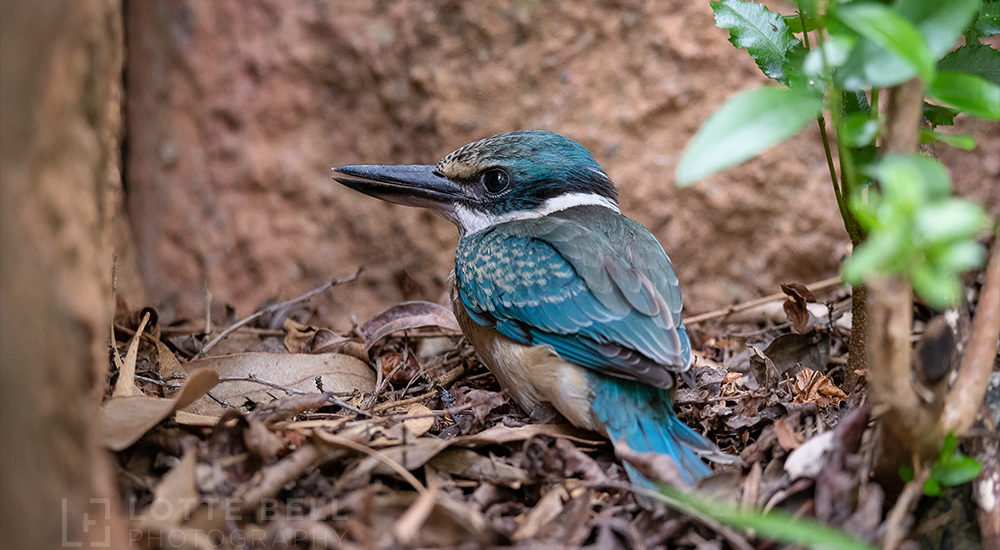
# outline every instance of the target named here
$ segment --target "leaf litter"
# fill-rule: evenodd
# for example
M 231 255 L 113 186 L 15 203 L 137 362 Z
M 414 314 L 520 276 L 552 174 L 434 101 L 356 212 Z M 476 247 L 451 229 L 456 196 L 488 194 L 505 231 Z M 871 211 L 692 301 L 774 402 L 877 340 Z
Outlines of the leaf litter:
M 303 304 L 313 293 L 268 307 L 218 333 L 184 320 L 164 327 L 153 310 L 118 309 L 115 334 L 126 342 L 122 358 L 117 341 L 111 356 L 115 367 L 101 415 L 106 447 L 116 452 L 120 490 L 139 546 L 207 548 L 474 548 L 486 546 L 623 548 L 769 548 L 751 532 L 732 529 L 698 513 L 680 513 L 634 492 L 611 445 L 596 434 L 575 428 L 558 418 L 547 424 L 534 423 L 507 398 L 464 339 L 450 310 L 429 302 L 401 302 L 348 331 L 335 331 Z M 842 387 L 849 332 L 847 291 L 824 282 L 818 289 L 790 283 L 758 309 L 741 307 L 735 323 L 723 314 L 699 316 L 689 327 L 696 352 L 695 387 L 680 387 L 674 397 L 680 418 L 740 459 L 699 483 L 697 494 L 747 508 L 780 509 L 845 529 L 863 542 L 874 543 L 885 529 L 883 489 L 868 480 L 870 416 L 861 387 L 848 395 Z M 683 486 L 671 460 L 619 448 L 617 455 L 652 477 Z

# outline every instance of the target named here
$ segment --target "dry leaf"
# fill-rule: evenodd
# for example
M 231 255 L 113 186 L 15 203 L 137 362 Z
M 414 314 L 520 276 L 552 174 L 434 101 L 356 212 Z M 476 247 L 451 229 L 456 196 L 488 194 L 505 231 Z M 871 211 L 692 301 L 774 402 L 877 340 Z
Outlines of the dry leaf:
M 398 519 L 393 526 L 393 533 L 398 543 L 406 545 L 413 542 L 436 505 L 437 496 L 439 491 L 437 485 L 431 485 L 428 490 L 421 493 L 413 503 Z
M 811 369 L 804 369 L 797 373 L 793 388 L 795 395 L 794 402 L 814 402 L 819 407 L 825 407 L 838 404 L 843 400 L 847 398 L 847 394 L 833 383 L 827 376 Z
M 424 405 L 417 403 L 413 403 L 407 409 L 407 418 L 404 418 L 402 423 L 410 432 L 414 436 L 420 437 L 433 427 L 435 420 L 430 409 Z
M 208 357 L 189 362 L 187 368 L 212 368 L 220 377 L 246 379 L 233 381 L 222 381 L 212 393 L 215 398 L 235 406 L 241 406 L 248 400 L 255 403 L 267 403 L 278 397 L 284 397 L 286 392 L 254 381 L 254 379 L 283 388 L 308 392 L 318 391 L 315 379 L 319 377 L 324 391 L 337 393 L 358 391 L 364 393 L 374 391 L 375 375 L 366 364 L 353 357 L 340 354 L 292 354 L 243 353 L 231 355 Z M 223 407 L 215 401 L 206 397 L 186 408 L 188 412 L 206 415 L 217 415 L 222 413 Z
M 527 471 L 511 465 L 496 458 L 482 455 L 472 450 L 452 448 L 441 452 L 427 463 L 437 470 L 468 479 L 486 481 L 516 489 L 520 488 L 529 478 Z
M 790 453 L 784 464 L 784 468 L 792 480 L 803 478 L 815 479 L 826 465 L 827 457 L 837 443 L 834 432 L 830 431 L 815 436 Z
M 371 349 L 375 344 L 391 334 L 403 330 L 433 326 L 458 333 L 461 331 L 452 311 L 440 305 L 424 301 L 411 301 L 401 303 L 382 311 L 363 325 L 362 330 L 365 336 L 367 349 Z
M 112 395 L 113 397 L 136 396 L 143 396 L 142 392 L 136 385 L 134 380 L 139 346 L 143 332 L 150 318 L 148 311 L 143 316 L 135 333 L 130 340 L 128 349 L 124 360 L 119 366 L 118 378 Z
M 154 498 L 152 503 L 142 515 L 139 523 L 142 528 L 148 530 L 166 530 L 180 526 L 200 505 L 200 496 L 195 483 L 195 476 L 197 464 L 197 454 L 194 447 L 186 450 L 179 461 L 160 481 L 154 489 Z
M 176 410 L 184 407 L 203 396 L 218 383 L 218 376 L 212 369 L 197 369 L 189 373 L 187 381 L 173 399 L 157 398 L 143 395 L 112 398 L 101 407 L 100 420 L 102 427 L 104 445 L 114 451 L 120 451 L 130 446 L 144 434 Z
M 776 419 L 774 426 L 775 432 L 778 442 L 787 452 L 795 449 L 802 445 L 802 439 L 788 423 L 784 418 Z
M 525 517 L 521 518 L 521 525 L 511 537 L 515 541 L 534 538 L 540 531 L 544 527 L 557 517 L 564 507 L 564 502 L 569 499 L 569 495 L 564 486 L 558 484 L 548 491 L 538 502 Z

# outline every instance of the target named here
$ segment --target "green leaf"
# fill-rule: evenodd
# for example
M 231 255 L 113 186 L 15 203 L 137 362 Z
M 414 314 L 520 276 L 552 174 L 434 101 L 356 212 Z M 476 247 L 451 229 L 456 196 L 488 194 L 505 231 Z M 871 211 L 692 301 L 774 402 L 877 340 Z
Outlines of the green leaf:
M 803 72 L 810 77 L 817 79 L 823 79 L 825 73 L 823 65 L 825 60 L 827 67 L 831 72 L 846 63 L 856 41 L 855 37 L 839 35 L 830 37 L 821 47 L 810 50 L 806 56 L 803 65 Z
M 972 22 L 976 15 L 979 5 L 979 0 L 899 0 L 893 7 L 899 14 L 917 27 L 926 42 L 933 57 L 939 57 L 952 49 L 960 35 Z
M 774 87 L 764 87 L 739 93 L 731 98 L 708 119 L 688 145 L 682 156 L 676 172 L 677 183 L 684 187 L 710 174 L 732 166 L 744 161 L 797 133 L 807 123 L 821 113 L 822 99 L 811 91 Z
M 939 458 L 935 461 L 938 462 L 948 459 L 954 455 L 957 449 L 958 443 L 958 439 L 954 431 L 949 431 L 945 436 L 939 453 Z
M 922 107 L 923 111 L 923 115 L 931 125 L 954 125 L 954 118 L 958 113 L 954 110 L 944 107 L 924 102 Z
M 938 481 L 942 486 L 951 486 L 960 485 L 976 478 L 983 467 L 975 458 L 959 454 L 946 462 L 939 464 L 935 464 L 932 468 L 932 477 Z
M 986 1 L 981 4 L 978 18 L 974 26 L 975 30 L 979 35 L 988 37 L 996 34 L 1000 34 L 1000 1 Z
M 928 496 L 939 496 L 942 492 L 942 488 L 939 482 L 933 477 L 929 477 L 925 482 L 923 490 L 924 494 Z
M 936 160 L 915 154 L 891 154 L 885 156 L 876 163 L 866 166 L 863 170 L 865 174 L 880 181 L 885 189 L 886 194 L 897 193 L 901 196 L 917 192 L 921 197 L 938 198 L 947 197 L 950 192 L 950 179 L 946 168 Z M 920 197 L 916 200 L 925 200 Z
M 935 263 L 953 272 L 960 272 L 982 266 L 985 260 L 985 250 L 979 243 L 975 242 L 963 241 L 965 242 L 954 243 L 938 254 L 935 259 Z
M 784 21 L 788 26 L 790 31 L 797 34 L 803 32 L 802 20 L 798 14 L 783 16 Z M 806 25 L 806 29 L 809 33 L 820 26 L 820 22 L 817 18 L 809 17 L 805 17 Z
M 916 73 L 927 81 L 932 80 L 935 73 L 935 62 L 927 43 L 915 26 L 891 9 L 879 4 L 867 3 L 846 5 L 838 9 L 836 15 L 838 19 L 857 33 L 909 63 Z
M 939 57 L 951 49 L 974 15 L 978 4 L 978 0 L 899 0 L 893 8 L 898 14 L 913 24 L 923 37 L 933 58 Z M 917 75 L 917 71 L 904 59 L 869 40 L 862 40 L 854 49 L 836 76 L 838 84 L 845 89 L 891 86 L 905 81 Z M 836 25 L 831 24 L 827 27 L 833 37 L 841 34 Z
M 921 237 L 930 243 L 944 242 L 961 239 L 976 233 L 979 229 L 985 226 L 987 218 L 981 207 L 972 201 L 948 199 L 943 201 L 937 201 L 922 208 L 918 213 L 915 219 L 916 229 L 921 232 Z
M 976 143 L 975 139 L 971 135 L 948 134 L 924 129 L 920 129 L 920 144 L 927 144 L 935 141 L 939 141 L 948 145 L 968 151 L 974 150 Z
M 873 550 L 872 547 L 845 532 L 808 518 L 796 517 L 777 509 L 766 512 L 750 509 L 739 508 L 728 503 L 706 498 L 695 493 L 684 493 L 669 485 L 661 485 L 659 493 L 649 493 L 650 496 L 665 503 L 670 507 L 695 517 L 710 518 L 737 529 L 753 529 L 757 536 L 776 541 L 819 549 L 842 550 Z
M 762 5 L 754 2 L 738 0 L 722 0 L 709 2 L 715 14 L 716 26 L 730 30 L 730 42 L 736 47 L 746 49 L 765 75 L 780 82 L 787 84 L 788 80 L 785 67 L 791 53 L 797 49 L 804 49 L 781 16 L 770 11 Z
M 851 115 L 844 121 L 842 130 L 838 133 L 838 137 L 846 144 L 852 147 L 862 147 L 871 144 L 874 140 L 878 133 L 879 127 L 878 121 L 872 118 L 870 115 L 862 113 L 856 113 Z
M 938 62 L 938 70 L 943 71 L 967 73 L 979 76 L 993 84 L 1000 85 L 1000 52 L 986 44 L 968 44 L 956 49 L 948 54 Z
M 977 117 L 989 120 L 1000 120 L 1000 86 L 991 83 L 979 76 L 969 74 L 941 71 L 928 87 L 928 95 L 947 105 Z
M 913 480 L 915 475 L 913 467 L 908 465 L 900 465 L 898 468 L 898 472 L 900 477 L 903 482 L 907 483 Z

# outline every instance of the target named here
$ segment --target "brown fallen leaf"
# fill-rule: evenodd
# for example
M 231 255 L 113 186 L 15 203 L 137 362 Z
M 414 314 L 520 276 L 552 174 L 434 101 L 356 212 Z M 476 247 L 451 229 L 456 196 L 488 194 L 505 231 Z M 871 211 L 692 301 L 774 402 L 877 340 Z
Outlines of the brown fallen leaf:
M 847 394 L 833 383 L 827 376 L 811 369 L 805 368 L 797 373 L 793 387 L 795 393 L 794 402 L 812 402 L 822 408 L 832 405 L 837 405 L 843 400 L 847 398 Z
M 428 490 L 421 494 L 413 503 L 396 521 L 393 526 L 392 532 L 397 542 L 406 545 L 414 541 L 436 505 L 439 488 L 435 482 L 429 482 Z
M 787 451 L 793 450 L 802 445 L 803 441 L 801 437 L 788 423 L 784 418 L 780 418 L 774 422 L 775 432 L 779 445 Z
M 433 427 L 435 420 L 430 409 L 424 405 L 418 403 L 414 403 L 407 407 L 407 417 L 403 419 L 403 424 L 410 432 L 414 436 L 418 437 L 423 435 Z
M 299 323 L 289 317 L 284 322 L 282 327 L 286 332 L 283 342 L 286 349 L 291 353 L 308 353 L 312 354 L 327 353 L 335 353 L 353 340 L 337 334 L 326 328 L 317 328 Z
M 165 343 L 161 339 L 156 339 L 157 354 L 157 358 L 159 366 L 158 371 L 161 378 L 165 380 L 169 380 L 175 378 L 183 378 L 185 375 L 185 371 L 179 360 Z M 178 388 L 173 388 L 169 386 L 164 386 L 164 393 L 165 397 L 171 397 L 176 394 Z
M 569 498 L 569 494 L 563 485 L 556 485 L 550 489 L 524 517 L 519 518 L 520 526 L 511 537 L 515 541 L 524 540 L 534 538 L 539 532 L 562 512 L 565 503 Z
M 469 449 L 457 448 L 451 448 L 441 452 L 427 463 L 437 470 L 468 479 L 491 482 L 518 490 L 529 478 L 528 471 L 502 461 L 494 457 L 485 456 Z
M 615 452 L 621 459 L 637 469 L 643 476 L 650 480 L 666 483 L 678 488 L 686 488 L 691 487 L 683 478 L 677 465 L 669 455 L 652 452 L 642 452 L 631 449 L 623 439 L 614 444 Z
M 128 396 L 112 398 L 101 407 L 100 418 L 104 445 L 114 451 L 120 451 L 130 446 L 152 428 L 176 410 L 185 407 L 203 396 L 218 383 L 218 376 L 212 369 L 197 369 L 190 372 L 185 383 L 173 399 L 157 398 L 144 395 Z
M 194 447 L 186 450 L 179 461 L 159 482 L 153 490 L 154 497 L 152 503 L 141 515 L 138 521 L 140 528 L 151 531 L 163 531 L 180 526 L 185 520 L 191 516 L 200 503 L 200 497 L 195 481 L 197 462 L 197 453 Z
M 255 403 L 266 403 L 285 395 L 285 390 L 304 392 L 318 392 L 316 380 L 318 376 L 325 392 L 346 393 L 357 391 L 363 393 L 374 391 L 376 377 L 369 366 L 353 357 L 340 354 L 277 354 L 251 353 L 207 357 L 189 362 L 185 368 L 211 368 L 222 378 L 236 378 L 241 380 L 222 381 L 212 393 L 215 398 L 234 406 L 241 406 L 248 400 Z M 206 397 L 185 408 L 189 412 L 206 415 L 220 415 L 224 407 L 212 399 Z
M 395 305 L 381 312 L 365 323 L 362 327 L 366 342 L 366 346 L 369 350 L 376 344 L 389 335 L 404 330 L 434 326 L 459 334 L 461 330 L 451 310 L 435 303 L 423 301 L 410 301 Z
M 798 283 L 793 283 L 787 284 L 783 283 L 780 285 L 782 290 L 788 297 L 783 304 L 783 309 L 788 319 L 792 324 L 795 332 L 801 334 L 805 333 L 808 328 L 810 320 L 810 313 L 807 307 L 807 303 L 816 301 L 816 299 L 809 289 L 803 285 Z
M 136 364 L 139 346 L 143 332 L 150 318 L 150 314 L 147 312 L 143 316 L 135 333 L 131 339 L 124 360 L 118 364 L 118 377 L 111 397 L 138 396 L 143 395 L 141 391 L 135 384 L 135 378 Z M 118 357 L 116 352 L 115 357 Z

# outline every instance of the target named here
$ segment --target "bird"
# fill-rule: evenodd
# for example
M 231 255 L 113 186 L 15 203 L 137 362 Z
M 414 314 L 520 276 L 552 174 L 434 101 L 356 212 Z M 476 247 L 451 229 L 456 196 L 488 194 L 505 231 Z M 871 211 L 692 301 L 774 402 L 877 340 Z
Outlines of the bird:
M 544 130 L 520 130 L 503 133 L 464 145 L 433 165 L 346 165 L 333 168 L 335 181 L 357 191 L 392 203 L 427 208 L 452 222 L 460 232 L 450 286 L 454 312 L 463 332 L 505 392 L 532 418 L 552 418 L 556 411 L 575 426 L 603 434 L 614 443 L 624 442 L 633 451 L 666 455 L 673 459 L 685 484 L 693 484 L 712 473 L 702 458 L 723 462 L 727 456 L 716 445 L 677 418 L 671 396 L 679 377 L 693 383 L 691 345 L 681 317 L 682 301 L 678 279 L 663 248 L 646 227 L 620 213 L 617 188 L 589 150 L 570 138 Z M 656 486 L 626 460 L 626 472 L 634 484 L 649 488 Z

